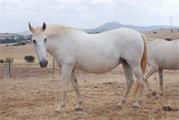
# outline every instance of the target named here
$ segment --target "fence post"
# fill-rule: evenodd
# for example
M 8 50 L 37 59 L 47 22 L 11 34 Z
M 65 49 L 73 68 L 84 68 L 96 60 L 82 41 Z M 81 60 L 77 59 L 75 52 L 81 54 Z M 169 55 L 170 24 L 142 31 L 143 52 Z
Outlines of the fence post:
M 11 61 L 9 59 L 8 64 L 9 77 L 11 77 Z
M 1 63 L 0 70 L 0 79 L 3 78 L 3 63 Z
M 55 76 L 55 59 L 53 57 L 53 73 Z

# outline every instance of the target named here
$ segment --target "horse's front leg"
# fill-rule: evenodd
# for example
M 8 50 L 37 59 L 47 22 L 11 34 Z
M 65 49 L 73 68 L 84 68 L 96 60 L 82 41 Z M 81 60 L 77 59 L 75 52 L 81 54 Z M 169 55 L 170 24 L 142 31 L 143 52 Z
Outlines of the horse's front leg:
M 163 70 L 161 69 L 159 69 L 158 74 L 159 74 L 159 78 L 160 90 L 161 90 L 160 95 L 163 95 Z
M 64 108 L 66 104 L 66 99 L 67 89 L 69 84 L 70 78 L 71 80 L 71 75 L 73 68 L 73 66 L 69 65 L 62 65 L 61 72 L 61 80 L 60 78 L 61 82 L 61 104 L 57 107 L 56 112 L 60 112 L 64 111 Z
M 72 85 L 74 89 L 77 96 L 77 104 L 75 108 L 76 111 L 82 111 L 83 109 L 81 107 L 82 102 L 83 102 L 81 97 L 79 88 L 77 79 L 76 78 L 75 72 L 73 69 L 72 74 L 72 78 L 71 79 Z
M 152 91 L 150 92 L 154 95 L 157 93 L 153 91 L 150 86 L 148 82 L 148 78 L 158 70 L 157 66 L 156 68 L 154 67 L 150 67 L 149 72 L 145 74 L 144 79 L 144 83 L 145 81 L 146 87 L 147 87 L 149 91 Z

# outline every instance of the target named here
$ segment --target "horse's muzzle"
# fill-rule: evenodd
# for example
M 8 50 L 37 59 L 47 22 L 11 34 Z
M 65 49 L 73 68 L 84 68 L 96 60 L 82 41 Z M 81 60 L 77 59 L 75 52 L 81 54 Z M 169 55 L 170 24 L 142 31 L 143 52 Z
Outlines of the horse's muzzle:
M 48 61 L 46 60 L 41 60 L 40 63 L 40 65 L 42 68 L 47 67 L 48 63 Z

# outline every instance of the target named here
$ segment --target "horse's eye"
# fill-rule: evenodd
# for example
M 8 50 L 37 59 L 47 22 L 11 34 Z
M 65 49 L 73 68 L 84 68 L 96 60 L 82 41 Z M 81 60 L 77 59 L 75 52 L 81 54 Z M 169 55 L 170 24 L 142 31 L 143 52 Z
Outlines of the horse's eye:
M 33 40 L 33 43 L 36 44 L 36 42 L 37 41 Z
M 46 43 L 47 39 L 47 38 L 45 38 L 44 40 Z

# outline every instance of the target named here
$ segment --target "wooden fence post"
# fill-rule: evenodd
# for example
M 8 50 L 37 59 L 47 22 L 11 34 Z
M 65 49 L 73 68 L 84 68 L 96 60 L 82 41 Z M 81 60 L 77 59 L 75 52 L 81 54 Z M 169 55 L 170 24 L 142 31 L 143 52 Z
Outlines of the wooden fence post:
M 55 59 L 53 59 L 53 73 L 55 76 Z
M 1 63 L 0 70 L 0 79 L 3 78 L 3 63 Z
M 11 71 L 11 61 L 9 59 L 8 63 L 8 67 L 9 77 L 11 77 L 12 76 Z

